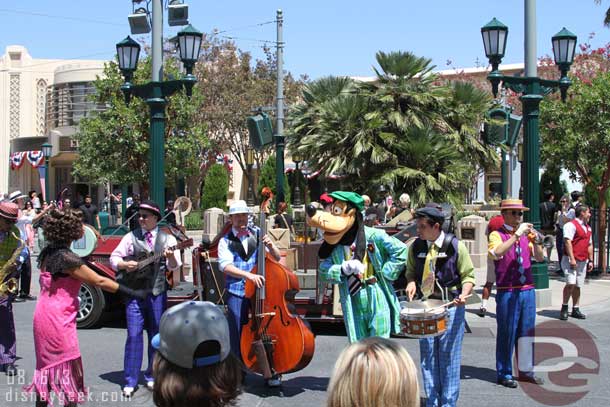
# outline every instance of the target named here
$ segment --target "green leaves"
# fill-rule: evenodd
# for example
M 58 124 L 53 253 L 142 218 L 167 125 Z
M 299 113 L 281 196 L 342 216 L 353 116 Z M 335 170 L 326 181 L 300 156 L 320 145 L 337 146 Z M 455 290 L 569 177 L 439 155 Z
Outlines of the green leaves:
M 482 91 L 467 83 L 437 84 L 429 59 L 418 57 L 408 52 L 378 52 L 377 59 L 380 69 L 375 69 L 377 80 L 370 82 L 356 82 L 348 78 L 326 77 L 309 83 L 303 88 L 302 102 L 294 106 L 289 117 L 289 149 L 298 151 L 300 156 L 307 157 L 308 165 L 313 171 L 320 170 L 326 175 L 343 175 L 343 187 L 374 195 L 379 184 L 391 185 L 395 192 L 408 192 L 416 206 L 431 200 L 461 203 L 478 174 L 479 169 L 498 164 L 499 158 L 494 149 L 482 143 L 477 130 L 491 99 Z

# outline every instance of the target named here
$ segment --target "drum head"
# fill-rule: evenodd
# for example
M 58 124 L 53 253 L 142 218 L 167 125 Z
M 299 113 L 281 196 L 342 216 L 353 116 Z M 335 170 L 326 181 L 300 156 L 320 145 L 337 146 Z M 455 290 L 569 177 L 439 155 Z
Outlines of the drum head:
M 70 246 L 71 251 L 78 255 L 80 257 L 86 257 L 90 255 L 96 249 L 98 240 L 94 228 L 90 225 L 84 224 L 84 231 L 83 236 L 79 239 L 72 242 Z

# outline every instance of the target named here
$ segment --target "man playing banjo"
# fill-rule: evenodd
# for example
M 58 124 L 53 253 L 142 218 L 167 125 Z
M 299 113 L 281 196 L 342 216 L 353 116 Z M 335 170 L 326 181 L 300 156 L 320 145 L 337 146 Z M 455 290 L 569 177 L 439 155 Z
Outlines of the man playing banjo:
M 137 387 L 143 356 L 143 331 L 146 326 L 148 341 L 148 367 L 144 374 L 147 388 L 152 389 L 154 385 L 154 380 L 152 374 L 152 365 L 154 357 L 154 349 L 151 344 L 151 340 L 158 332 L 161 317 L 167 306 L 167 285 L 165 273 L 167 269 L 171 271 L 177 270 L 181 265 L 180 252 L 168 249 L 177 245 L 175 237 L 160 230 L 157 224 L 162 218 L 158 205 L 154 202 L 146 200 L 139 205 L 139 228 L 125 235 L 111 255 L 110 260 L 113 269 L 118 271 L 117 281 L 123 280 L 131 289 L 145 289 L 151 291 L 145 300 L 129 297 L 125 298 L 126 306 L 126 315 L 128 336 L 126 340 L 124 362 L 125 385 L 122 391 L 126 397 L 130 397 Z M 130 260 L 128 256 L 139 257 L 152 253 L 164 253 L 160 260 L 148 265 L 143 272 L 138 270 L 138 261 Z M 138 272 L 137 280 L 130 277 Z
M 424 298 L 452 300 L 455 307 L 449 308 L 446 331 L 439 336 L 420 339 L 420 358 L 424 387 L 427 398 L 427 406 L 455 406 L 459 397 L 461 352 L 465 321 L 465 299 L 469 296 L 475 282 L 474 269 L 467 247 L 453 235 L 442 231 L 441 226 L 444 221 L 443 213 L 434 207 L 424 207 L 415 212 L 418 238 L 414 241 L 408 254 L 406 269 L 407 284 L 406 291 L 410 301 L 415 296 L 418 284 Z

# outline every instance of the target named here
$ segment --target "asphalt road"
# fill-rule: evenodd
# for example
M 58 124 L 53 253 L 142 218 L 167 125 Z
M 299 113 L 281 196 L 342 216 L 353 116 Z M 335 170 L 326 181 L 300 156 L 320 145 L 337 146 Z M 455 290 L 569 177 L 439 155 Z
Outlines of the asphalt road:
M 521 389 L 507 389 L 495 384 L 495 321 L 491 318 L 482 319 L 469 311 L 466 316 L 472 331 L 465 335 L 463 347 L 460 406 L 508 406 L 567 405 L 568 397 L 542 398 L 543 404 L 536 402 Z M 313 360 L 307 368 L 294 374 L 285 375 L 282 388 L 278 390 L 266 389 L 261 378 L 252 375 L 248 376 L 243 394 L 240 398 L 238 406 L 278 406 L 305 407 L 324 406 L 326 398 L 326 390 L 335 360 L 347 342 L 342 326 L 319 326 L 313 326 L 316 334 L 316 350 Z M 122 378 L 123 350 L 125 335 L 124 321 L 120 318 L 97 329 L 79 330 L 79 338 L 85 374 L 85 383 L 89 388 L 90 398 L 86 406 L 124 405 L 135 406 L 153 406 L 151 393 L 142 386 L 131 400 L 123 400 L 120 391 Z M 30 382 L 35 366 L 34 348 L 32 330 L 32 317 L 36 302 L 14 303 L 19 359 L 17 363 L 20 374 L 12 379 L 0 373 L 0 406 L 30 406 L 34 404 L 20 388 Z M 584 406 L 610 406 L 610 387 L 606 383 L 606 378 L 610 376 L 610 301 L 583 308 L 589 319 L 575 323 L 591 335 L 599 354 L 599 374 L 594 376 L 597 381 L 583 398 L 569 405 Z M 419 349 L 417 339 L 395 339 L 406 347 L 417 363 L 419 362 Z M 536 322 L 555 321 L 555 313 L 541 311 Z M 38 284 L 34 283 L 33 293 L 38 292 Z

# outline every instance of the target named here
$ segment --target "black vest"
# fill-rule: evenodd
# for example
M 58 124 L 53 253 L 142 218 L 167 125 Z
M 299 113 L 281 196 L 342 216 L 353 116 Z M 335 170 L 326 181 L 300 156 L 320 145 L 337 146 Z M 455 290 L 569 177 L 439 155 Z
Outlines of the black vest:
M 149 290 L 154 296 L 159 295 L 167 290 L 167 285 L 165 273 L 167 269 L 165 256 L 162 256 L 159 260 L 147 266 L 141 270 L 138 270 L 128 274 L 125 270 L 120 270 L 117 276 L 117 281 L 125 284 L 132 289 L 142 289 Z M 149 249 L 142 229 L 139 228 L 131 232 L 134 251 L 133 256 L 134 260 L 146 258 L 151 252 Z M 154 245 L 154 253 L 162 253 L 166 247 L 168 235 L 158 230 Z
M 445 237 L 442 246 L 439 251 L 435 264 L 435 278 L 440 285 L 445 288 L 450 288 L 456 286 L 461 290 L 461 279 L 457 268 L 458 254 L 458 240 L 453 234 L 445 233 Z M 418 238 L 414 242 L 411 247 L 413 251 L 415 262 L 415 267 L 416 281 L 421 282 L 423 277 L 423 272 L 425 263 L 425 259 L 429 249 L 426 240 Z M 435 283 L 433 297 L 438 297 L 440 293 Z M 459 294 L 458 291 L 450 292 L 455 296 Z

